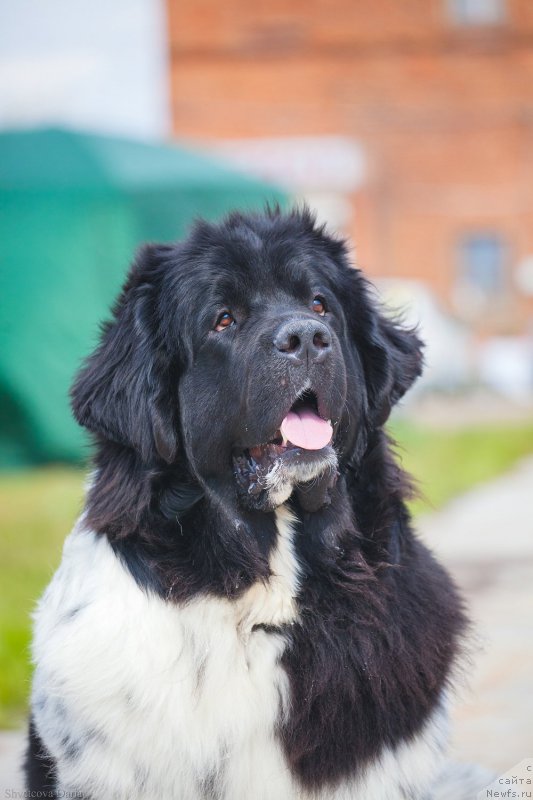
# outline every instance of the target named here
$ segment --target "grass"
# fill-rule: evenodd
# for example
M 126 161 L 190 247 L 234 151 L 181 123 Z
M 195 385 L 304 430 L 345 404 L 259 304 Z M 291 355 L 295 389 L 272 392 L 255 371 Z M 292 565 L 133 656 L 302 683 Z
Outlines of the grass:
M 455 496 L 504 472 L 525 456 L 533 453 L 533 421 L 528 424 L 515 424 L 483 426 L 452 430 L 422 428 L 405 422 L 400 422 L 391 426 L 391 432 L 398 445 L 397 454 L 404 468 L 416 478 L 421 494 L 411 505 L 411 511 L 415 514 L 438 509 Z
M 81 507 L 84 475 L 80 470 L 53 467 L 0 475 L 0 727 L 14 727 L 23 720 L 29 688 L 30 672 L 28 649 L 31 610 L 59 562 L 63 541 Z
M 63 540 L 81 508 L 84 476 L 82 471 L 71 468 L 48 467 L 0 476 L 0 727 L 16 727 L 24 721 L 31 674 L 29 661 L 30 613 L 35 603 L 59 562 Z M 417 477 L 426 499 L 413 502 L 414 514 L 441 506 L 454 496 L 505 471 L 522 457 L 533 452 L 533 422 L 529 425 L 480 427 L 453 431 L 445 431 L 423 428 L 404 422 L 397 422 L 392 427 L 392 432 L 399 445 L 398 453 L 404 466 Z

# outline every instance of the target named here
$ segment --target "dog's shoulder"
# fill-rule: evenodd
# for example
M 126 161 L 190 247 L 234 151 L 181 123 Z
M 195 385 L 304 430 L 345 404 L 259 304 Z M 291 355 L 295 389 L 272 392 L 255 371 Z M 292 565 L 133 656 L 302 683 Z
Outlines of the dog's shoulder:
M 221 763 L 226 749 L 236 753 L 256 742 L 250 756 L 259 780 L 265 768 L 277 775 L 279 796 L 291 796 L 280 743 L 275 741 L 274 730 L 288 709 L 289 681 L 279 661 L 286 643 L 283 634 L 268 627 L 292 614 L 291 574 L 282 574 L 285 553 L 276 555 L 280 573 L 270 593 L 263 585 L 251 588 L 237 601 L 203 594 L 179 605 L 141 587 L 106 539 L 79 524 L 66 541 L 62 561 L 36 611 L 33 655 L 36 664 L 32 703 L 36 730 L 55 760 L 61 787 L 90 786 L 99 797 L 118 785 L 118 797 L 138 796 L 140 782 L 147 786 L 147 796 L 203 797 L 201 784 L 215 779 L 209 773 L 210 765 Z M 226 764 L 236 788 L 248 778 L 239 773 L 237 762 Z

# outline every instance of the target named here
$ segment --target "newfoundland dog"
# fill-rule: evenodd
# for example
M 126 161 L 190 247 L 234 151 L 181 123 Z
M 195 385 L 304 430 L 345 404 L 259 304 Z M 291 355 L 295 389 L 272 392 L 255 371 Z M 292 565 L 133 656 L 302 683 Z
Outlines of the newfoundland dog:
M 422 344 L 415 334 L 383 316 L 362 273 L 349 264 L 346 243 L 328 234 L 306 209 L 283 213 L 276 209 L 257 215 L 234 213 L 219 224 L 198 221 L 187 239 L 174 245 L 149 245 L 140 251 L 96 349 L 79 374 L 71 392 L 74 417 L 95 436 L 96 454 L 85 509 L 64 547 L 62 563 L 36 609 L 33 652 L 35 669 L 26 771 L 29 790 L 98 800 L 427 800 L 438 788 L 446 743 L 446 698 L 465 625 L 460 599 L 449 576 L 412 532 L 405 502 L 412 487 L 393 457 L 383 426 L 392 408 L 422 372 Z

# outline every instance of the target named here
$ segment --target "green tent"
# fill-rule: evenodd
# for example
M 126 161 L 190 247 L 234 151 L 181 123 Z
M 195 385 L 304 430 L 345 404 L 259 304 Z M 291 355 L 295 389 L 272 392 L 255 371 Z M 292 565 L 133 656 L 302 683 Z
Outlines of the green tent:
M 81 360 L 96 344 L 99 322 L 109 315 L 109 308 L 136 249 L 143 241 L 172 241 L 182 236 L 195 215 L 214 219 L 233 208 L 258 209 L 267 201 L 284 202 L 280 190 L 230 170 L 219 163 L 176 146 L 148 144 L 83 133 L 55 130 L 0 133 L 0 467 L 51 461 L 79 461 L 87 456 L 86 439 L 71 417 L 68 405 L 68 387 Z

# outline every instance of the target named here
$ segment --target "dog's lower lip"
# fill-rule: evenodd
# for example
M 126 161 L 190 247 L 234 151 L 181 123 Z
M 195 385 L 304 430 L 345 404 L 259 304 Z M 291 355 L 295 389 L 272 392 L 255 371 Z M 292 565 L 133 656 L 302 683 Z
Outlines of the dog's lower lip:
M 268 486 L 265 481 L 269 472 L 274 466 L 276 462 L 284 464 L 285 466 L 316 462 L 331 457 L 332 443 L 331 441 L 321 449 L 311 450 L 298 447 L 289 442 L 278 444 L 270 442 L 266 444 L 245 448 L 236 448 L 233 452 L 233 471 L 238 484 L 250 495 L 256 495 Z
M 256 495 L 268 486 L 268 476 L 274 468 L 293 468 L 298 465 L 308 464 L 329 459 L 333 438 L 333 427 L 331 421 L 322 417 L 323 423 L 318 423 L 318 434 L 317 429 L 318 408 L 303 402 L 299 398 L 284 416 L 279 428 L 276 429 L 273 435 L 261 443 L 252 444 L 244 443 L 233 448 L 233 472 L 238 485 L 250 495 Z M 326 443 L 323 426 L 328 423 L 330 438 Z M 293 430 L 297 443 L 291 441 L 288 437 Z M 299 417 L 295 425 L 295 417 Z

